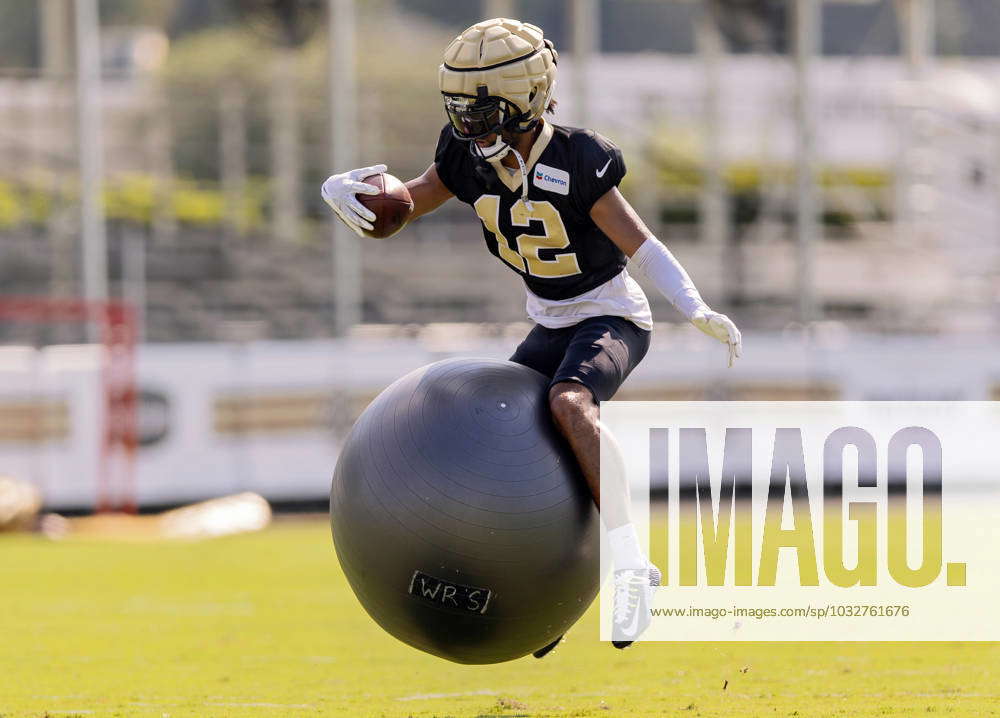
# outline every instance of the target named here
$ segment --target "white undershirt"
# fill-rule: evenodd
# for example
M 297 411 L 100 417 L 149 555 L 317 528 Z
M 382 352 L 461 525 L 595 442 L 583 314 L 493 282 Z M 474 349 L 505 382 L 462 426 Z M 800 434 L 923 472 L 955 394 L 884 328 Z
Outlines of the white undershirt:
M 645 330 L 652 330 L 652 318 L 648 300 L 639 284 L 624 269 L 618 275 L 586 293 L 564 300 L 549 300 L 538 296 L 526 288 L 527 297 L 526 310 L 529 317 L 537 323 L 547 328 L 556 329 L 570 326 L 592 317 L 609 315 L 623 317 Z

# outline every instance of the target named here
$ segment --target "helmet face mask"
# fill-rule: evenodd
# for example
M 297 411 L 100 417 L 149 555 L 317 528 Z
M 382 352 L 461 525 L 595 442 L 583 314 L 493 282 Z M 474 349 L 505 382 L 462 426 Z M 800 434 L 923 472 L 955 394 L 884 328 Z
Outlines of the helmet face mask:
M 457 139 L 467 141 L 480 139 L 495 133 L 499 133 L 510 119 L 509 103 L 505 103 L 501 98 L 492 97 L 478 98 L 466 96 L 445 94 L 444 99 L 446 112 L 451 122 L 454 135 Z
M 485 96 L 474 97 L 447 93 L 443 95 L 446 112 L 452 125 L 452 133 L 458 140 L 469 142 L 472 154 L 483 159 L 496 161 L 503 158 L 510 148 L 501 136 L 504 132 L 517 132 L 516 125 L 523 115 L 518 108 L 504 98 Z M 487 148 L 477 141 L 496 135 L 496 142 Z

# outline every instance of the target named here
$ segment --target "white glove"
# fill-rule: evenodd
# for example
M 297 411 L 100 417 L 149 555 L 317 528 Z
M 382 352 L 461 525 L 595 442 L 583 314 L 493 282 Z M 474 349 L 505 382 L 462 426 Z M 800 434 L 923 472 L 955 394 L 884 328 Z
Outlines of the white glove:
M 727 343 L 729 351 L 729 358 L 728 367 L 732 366 L 736 358 L 740 357 L 742 348 L 740 331 L 736 326 L 726 315 L 706 309 L 697 311 L 691 316 L 690 320 L 693 325 L 706 334 L 720 341 Z
M 376 218 L 375 214 L 363 205 L 356 197 L 357 193 L 374 195 L 380 192 L 376 186 L 359 181 L 363 178 L 386 171 L 387 166 L 383 164 L 352 170 L 348 172 L 331 176 L 322 184 L 321 196 L 344 223 L 360 236 L 364 236 L 363 231 L 373 229 L 372 221 Z

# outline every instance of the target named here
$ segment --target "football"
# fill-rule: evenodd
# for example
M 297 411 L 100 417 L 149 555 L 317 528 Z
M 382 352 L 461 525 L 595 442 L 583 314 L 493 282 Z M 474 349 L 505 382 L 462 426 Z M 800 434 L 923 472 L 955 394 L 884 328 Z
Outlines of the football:
M 364 234 L 369 237 L 380 239 L 391 236 L 403 227 L 413 209 L 413 201 L 407 188 L 399 179 L 389 173 L 381 173 L 367 176 L 362 181 L 376 186 L 380 190 L 378 194 L 357 194 L 359 201 L 376 215 L 372 230 L 366 230 Z

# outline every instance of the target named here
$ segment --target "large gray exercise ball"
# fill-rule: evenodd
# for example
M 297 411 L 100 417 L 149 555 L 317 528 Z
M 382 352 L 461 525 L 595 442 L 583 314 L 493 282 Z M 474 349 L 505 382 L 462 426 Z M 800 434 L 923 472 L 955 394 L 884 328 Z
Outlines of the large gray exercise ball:
M 359 601 L 375 621 L 390 634 L 416 648 L 458 663 L 481 664 L 501 662 L 524 656 L 553 641 L 578 620 L 597 594 L 599 566 L 599 517 L 573 455 L 552 424 L 547 401 L 548 380 L 536 371 L 510 362 L 482 359 L 453 359 L 434 363 L 404 376 L 381 393 L 361 415 L 343 446 L 332 481 L 330 508 L 333 538 L 340 563 Z

